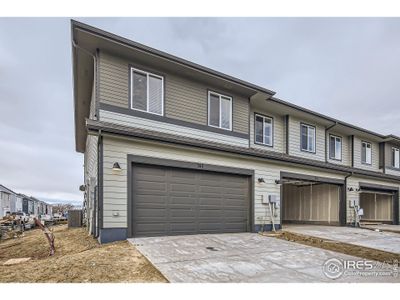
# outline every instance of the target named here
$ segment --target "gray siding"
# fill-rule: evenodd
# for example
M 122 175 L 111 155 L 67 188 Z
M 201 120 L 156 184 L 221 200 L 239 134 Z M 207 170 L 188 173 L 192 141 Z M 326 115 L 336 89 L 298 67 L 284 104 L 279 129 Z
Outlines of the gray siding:
M 340 134 L 333 131 L 329 132 L 327 132 L 326 148 L 327 154 L 327 161 L 330 163 L 348 166 L 351 166 L 351 140 L 350 142 L 351 137 Z M 341 160 L 330 159 L 330 155 L 329 151 L 330 147 L 330 136 L 331 134 L 337 136 L 342 137 L 342 156 Z
M 284 116 L 280 116 L 276 114 L 261 111 L 256 109 L 250 108 L 250 144 L 252 148 L 256 148 L 264 150 L 269 150 L 278 152 L 283 153 L 286 151 L 285 132 L 286 131 L 285 126 Z M 254 128 L 255 124 L 254 121 L 255 113 L 273 118 L 273 146 L 271 147 L 263 145 L 257 144 L 255 143 Z
M 127 156 L 128 154 L 174 160 L 217 165 L 229 167 L 249 169 L 255 171 L 254 182 L 255 191 L 254 210 L 254 220 L 255 224 L 270 224 L 270 216 L 265 206 L 261 202 L 262 197 L 268 194 L 280 195 L 280 185 L 276 184 L 275 180 L 279 179 L 281 171 L 333 178 L 340 179 L 345 179 L 343 175 L 336 174 L 328 172 L 312 170 L 301 167 L 295 167 L 243 157 L 233 157 L 232 155 L 209 151 L 192 150 L 158 143 L 146 142 L 142 142 L 138 140 L 127 140 L 108 137 L 104 137 L 104 164 L 103 168 L 104 178 L 104 228 L 127 228 Z M 112 166 L 115 161 L 118 161 L 122 169 L 121 171 L 113 171 Z M 280 223 L 279 216 L 281 212 L 277 211 L 276 223 Z M 264 178 L 265 183 L 258 183 L 257 178 Z
M 224 94 L 220 88 L 211 87 L 195 81 L 184 78 L 175 74 L 161 72 L 148 67 L 143 67 L 128 60 L 102 52 L 100 52 L 99 67 L 99 77 L 100 81 L 99 92 L 100 102 L 125 108 L 129 107 L 129 68 L 130 64 L 138 68 L 141 68 L 164 76 L 165 99 L 164 100 L 165 116 L 174 119 L 190 122 L 196 124 L 207 125 L 208 103 L 208 90 L 214 90 Z M 249 110 L 249 103 L 248 99 L 240 95 L 233 95 L 228 92 L 224 92 L 233 98 L 233 131 L 248 134 L 249 122 L 248 118 Z
M 317 160 L 320 161 L 325 161 L 325 128 L 319 125 L 312 122 L 309 122 L 305 120 L 301 120 L 294 117 L 290 116 L 289 125 L 289 154 L 294 156 Z M 305 123 L 309 125 L 312 125 L 316 127 L 316 152 L 312 153 L 303 151 L 301 151 L 300 144 L 300 123 Z
M 354 167 L 357 168 L 374 171 L 382 172 L 382 171 L 379 167 L 379 144 L 376 142 L 370 142 L 372 141 L 362 139 L 356 136 L 354 138 Z M 372 155 L 372 163 L 371 165 L 363 164 L 361 161 L 361 142 L 364 141 L 369 142 L 371 143 Z

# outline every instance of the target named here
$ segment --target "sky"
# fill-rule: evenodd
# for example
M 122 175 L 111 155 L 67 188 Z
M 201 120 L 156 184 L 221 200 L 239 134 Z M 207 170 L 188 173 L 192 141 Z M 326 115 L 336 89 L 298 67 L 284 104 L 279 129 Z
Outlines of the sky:
M 185 18 L 75 18 L 77 20 L 242 79 L 275 91 L 279 98 L 379 133 L 400 135 L 400 18 Z M 83 155 L 75 152 L 74 133 L 70 18 L 0 18 L 0 183 L 18 192 L 34 196 L 50 202 L 70 202 L 79 205 L 84 198 L 78 187 L 83 183 Z

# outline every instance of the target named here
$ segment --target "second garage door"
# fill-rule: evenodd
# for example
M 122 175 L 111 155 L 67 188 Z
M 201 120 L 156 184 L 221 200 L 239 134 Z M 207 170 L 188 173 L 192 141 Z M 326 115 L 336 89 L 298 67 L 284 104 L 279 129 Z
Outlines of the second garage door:
M 249 209 L 250 199 L 249 176 L 195 170 L 145 165 L 134 165 L 132 173 L 132 216 L 131 223 L 133 236 L 154 236 L 205 233 L 243 232 L 249 231 Z

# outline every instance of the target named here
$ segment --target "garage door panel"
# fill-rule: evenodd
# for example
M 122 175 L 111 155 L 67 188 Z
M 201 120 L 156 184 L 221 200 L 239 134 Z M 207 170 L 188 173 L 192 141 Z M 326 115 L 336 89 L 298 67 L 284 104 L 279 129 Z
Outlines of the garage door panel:
M 196 191 L 196 185 L 194 184 L 184 184 L 172 183 L 174 184 L 170 184 L 170 191 L 173 192 L 186 192 L 195 193 Z
M 196 212 L 190 207 L 186 208 L 187 209 L 182 208 L 178 208 L 174 209 L 172 206 L 169 210 L 169 215 L 172 220 L 176 220 L 178 218 L 193 218 L 196 216 Z
M 223 204 L 223 200 L 220 198 L 213 197 L 207 198 L 203 198 L 203 197 L 201 198 L 197 198 L 200 206 L 208 206 L 206 205 L 215 206 L 221 206 Z
M 159 218 L 166 218 L 167 216 L 167 211 L 164 207 L 158 206 L 159 207 L 155 206 L 153 208 L 147 207 L 146 208 L 136 207 L 136 214 L 135 216 L 137 220 L 143 219 L 141 220 L 146 220 L 150 218 L 154 219 Z
M 135 190 L 139 192 L 139 194 L 142 190 L 143 192 L 147 191 L 161 191 L 165 192 L 167 187 L 168 186 L 164 183 L 160 182 L 142 181 L 138 181 L 135 186 Z
M 138 205 L 143 204 L 148 204 L 152 203 L 157 204 L 163 204 L 165 205 L 167 201 L 167 199 L 163 194 L 159 195 L 157 195 L 153 193 L 152 195 L 136 195 L 136 196 L 135 200 Z
M 172 205 L 190 205 L 188 206 L 196 205 L 197 201 L 196 198 L 193 197 L 189 194 L 183 196 L 175 195 L 171 196 L 169 199 L 169 203 Z
M 241 232 L 248 230 L 249 212 L 249 182 L 248 177 L 214 172 L 157 167 L 141 166 L 133 166 L 133 225 L 133 235 L 138 236 L 151 236 L 180 234 L 203 233 Z M 158 168 L 163 169 L 163 171 L 156 170 Z

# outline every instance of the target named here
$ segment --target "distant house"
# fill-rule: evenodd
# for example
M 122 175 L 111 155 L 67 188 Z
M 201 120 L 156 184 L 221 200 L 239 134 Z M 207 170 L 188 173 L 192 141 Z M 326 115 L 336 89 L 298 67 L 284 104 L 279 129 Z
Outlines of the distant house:
M 52 215 L 52 206 L 49 204 L 34 197 L 27 196 L 27 195 L 15 192 L 5 186 L 0 184 L 0 218 L 4 217 L 8 213 L 19 212 L 23 212 L 27 214 L 41 215 L 42 214 L 48 214 Z
M 1 217 L 5 216 L 7 212 L 11 211 L 11 204 L 12 200 L 15 196 L 15 193 L 11 190 L 2 185 L 0 185 L 0 217 Z

